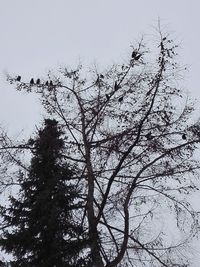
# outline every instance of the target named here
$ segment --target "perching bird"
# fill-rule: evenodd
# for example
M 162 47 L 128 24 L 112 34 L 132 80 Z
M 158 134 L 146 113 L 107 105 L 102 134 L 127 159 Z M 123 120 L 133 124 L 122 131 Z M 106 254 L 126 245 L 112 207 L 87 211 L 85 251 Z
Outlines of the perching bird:
M 102 74 L 100 74 L 100 78 L 103 79 L 104 77 L 104 75 Z
M 186 137 L 186 134 L 182 134 L 182 139 L 184 140 L 188 139 Z
M 140 56 L 141 58 L 141 53 L 140 55 L 137 51 L 133 51 L 132 54 L 132 58 L 136 60 L 139 60 Z
M 144 136 L 148 139 L 146 140 L 151 140 L 153 137 L 151 133 L 151 132 L 148 133 Z
M 132 57 L 134 60 L 137 55 L 137 52 L 135 51 L 133 51 L 132 53 Z
M 18 76 L 16 80 L 20 82 L 21 78 L 21 76 Z
M 29 139 L 27 144 L 31 146 L 33 146 L 35 143 L 34 139 L 31 138 Z
M 47 80 L 45 84 L 47 87 L 49 84 Z
M 33 77 L 30 81 L 30 84 L 34 84 L 34 80 Z
M 135 60 L 139 60 L 141 56 L 141 54 L 137 54 L 139 55 L 135 56 Z
M 107 94 L 106 93 L 107 102 L 109 99 L 111 97 Z
M 92 110 L 93 115 L 96 115 L 97 113 L 97 112 L 93 107 Z
M 50 86 L 53 86 L 53 83 L 51 79 L 50 82 Z
M 36 84 L 38 84 L 39 86 L 40 82 L 40 79 L 38 78 L 36 82 Z
M 118 100 L 118 102 L 122 103 L 121 102 L 123 101 L 123 97 L 120 97 Z
M 119 88 L 119 87 L 116 81 L 114 85 L 114 89 L 116 92 Z

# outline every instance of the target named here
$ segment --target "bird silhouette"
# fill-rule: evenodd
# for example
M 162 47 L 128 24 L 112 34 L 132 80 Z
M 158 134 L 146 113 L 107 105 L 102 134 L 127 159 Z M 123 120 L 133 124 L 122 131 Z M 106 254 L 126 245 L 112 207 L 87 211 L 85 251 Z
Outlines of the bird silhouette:
M 34 84 L 34 80 L 33 77 L 30 81 L 30 84 Z
M 142 55 L 137 52 L 138 51 L 133 51 L 132 54 L 132 58 L 136 60 L 139 60 Z
M 123 101 L 123 97 L 120 97 L 118 100 L 118 102 L 122 103 L 121 102 Z
M 141 56 L 141 54 L 137 54 L 139 55 L 135 56 L 135 60 L 139 60 Z
M 186 137 L 186 134 L 182 134 L 182 139 L 184 140 L 188 139 Z
M 116 81 L 114 85 L 114 89 L 116 92 L 119 88 L 119 87 Z
M 136 59 L 135 58 L 137 55 L 137 53 L 138 52 L 134 51 L 132 53 L 132 58 Z
M 106 93 L 107 102 L 109 99 L 111 97 L 107 94 Z
M 100 74 L 100 78 L 103 79 L 104 77 L 104 75 L 102 74 Z
M 53 86 L 53 83 L 51 79 L 50 82 L 50 86 Z
M 153 137 L 151 133 L 151 132 L 148 133 L 144 136 L 148 139 L 146 140 L 151 140 Z
M 36 82 L 36 84 L 38 84 L 39 86 L 40 82 L 40 79 L 38 78 Z
M 21 80 L 21 76 L 17 76 L 17 79 L 16 80 L 20 82 Z
M 47 80 L 45 84 L 47 87 L 49 84 L 49 82 Z
M 35 144 L 35 143 L 34 139 L 31 138 L 29 139 L 27 144 L 31 146 Z

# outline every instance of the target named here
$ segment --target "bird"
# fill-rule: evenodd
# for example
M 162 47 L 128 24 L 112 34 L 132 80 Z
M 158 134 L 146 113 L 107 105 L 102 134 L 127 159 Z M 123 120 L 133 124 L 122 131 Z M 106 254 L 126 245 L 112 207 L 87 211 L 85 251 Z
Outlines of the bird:
M 115 80 L 114 89 L 116 92 L 119 88 L 119 87 L 116 81 Z
M 132 58 L 136 59 L 135 58 L 137 55 L 137 53 L 138 52 L 134 51 L 132 53 Z
M 92 107 L 92 112 L 95 116 L 97 113 L 97 111 L 93 108 Z
M 120 97 L 118 100 L 118 102 L 122 103 L 121 102 L 123 101 L 123 97 Z
M 31 138 L 29 139 L 27 144 L 31 146 L 35 144 L 35 143 L 34 139 Z
M 100 81 L 99 76 L 98 76 L 95 83 L 98 84 L 99 84 Z
M 148 133 L 144 136 L 148 139 L 146 140 L 151 140 L 153 137 L 151 133 L 151 132 Z
M 17 76 L 17 79 L 16 80 L 20 82 L 21 80 L 21 76 Z
M 104 77 L 104 75 L 102 74 L 100 74 L 100 78 L 103 79 Z
M 45 84 L 47 87 L 49 84 L 49 82 L 47 80 Z
M 30 84 L 34 84 L 34 79 L 32 78 L 31 77 Z
M 38 78 L 36 82 L 36 84 L 38 84 L 39 86 L 40 82 L 40 79 Z
M 53 83 L 51 79 L 50 82 L 50 86 L 53 86 Z
M 185 140 L 187 139 L 186 136 L 185 132 L 183 135 L 182 133 L 182 139 Z
M 141 56 L 141 54 L 137 54 L 139 55 L 135 56 L 135 60 L 139 60 Z
M 107 102 L 109 99 L 111 97 L 107 94 L 106 93 Z
M 136 60 L 139 60 L 140 56 L 141 58 L 141 53 L 140 55 L 137 51 L 133 51 L 132 54 L 132 58 Z

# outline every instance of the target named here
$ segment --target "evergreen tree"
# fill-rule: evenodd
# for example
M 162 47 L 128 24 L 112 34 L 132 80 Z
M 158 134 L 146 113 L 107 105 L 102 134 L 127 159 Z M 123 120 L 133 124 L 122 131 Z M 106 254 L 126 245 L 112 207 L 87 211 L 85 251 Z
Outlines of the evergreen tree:
M 73 173 L 65 162 L 64 164 L 62 154 L 64 147 L 64 143 L 61 137 L 62 133 L 57 124 L 58 121 L 46 119 L 44 129 L 39 131 L 39 136 L 35 141 L 31 140 L 34 147 L 29 176 L 25 179 L 22 174 L 19 178 L 21 186 L 18 198 L 10 197 L 10 204 L 9 208 L 1 207 L 1 214 L 5 223 L 12 227 L 4 229 L 0 243 L 3 250 L 13 255 L 15 260 L 9 264 L 13 267 L 60 267 L 85 266 L 86 260 L 83 255 L 83 250 L 87 243 L 87 239 L 83 229 L 74 219 L 73 213 L 80 208 L 80 201 L 78 201 L 79 191 L 71 181 Z

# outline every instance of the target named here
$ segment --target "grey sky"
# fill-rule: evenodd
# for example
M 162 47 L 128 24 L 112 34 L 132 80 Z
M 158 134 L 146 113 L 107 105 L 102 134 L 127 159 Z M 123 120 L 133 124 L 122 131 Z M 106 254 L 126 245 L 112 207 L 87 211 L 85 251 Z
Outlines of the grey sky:
M 0 0 L 0 118 L 0 122 L 12 132 L 18 133 L 22 128 L 31 130 L 40 118 L 40 111 L 35 98 L 31 95 L 22 94 L 15 91 L 13 86 L 9 86 L 5 81 L 4 71 L 14 74 L 21 74 L 23 79 L 28 81 L 31 77 L 44 76 L 49 68 L 57 68 L 60 64 L 75 65 L 79 60 L 88 64 L 92 63 L 96 60 L 102 67 L 127 58 L 130 48 L 130 44 L 139 39 L 144 34 L 153 34 L 159 17 L 164 28 L 181 44 L 180 57 L 180 63 L 189 65 L 189 70 L 187 74 L 184 87 L 199 100 L 200 96 L 199 83 L 200 59 L 200 33 L 199 29 L 200 21 L 200 2 L 196 0 L 142 0 L 138 1 L 130 0 L 54 0 Z
M 20 0 L 16 1 L 8 0 L 4 1 L 0 0 L 0 34 L 1 38 L 0 45 L 0 121 L 10 129 L 30 128 L 33 123 L 37 120 L 38 114 L 36 106 L 32 96 L 24 96 L 14 91 L 13 87 L 9 86 L 5 83 L 5 77 L 3 73 L 5 70 L 13 74 L 21 74 L 23 78 L 28 80 L 31 76 L 44 75 L 48 69 L 56 67 L 60 64 L 76 64 L 80 60 L 87 63 L 93 63 L 95 59 L 100 65 L 105 66 L 119 60 L 127 59 L 128 52 L 130 51 L 130 45 L 134 40 L 138 40 L 142 34 L 152 34 L 156 32 L 153 29 L 157 24 L 158 17 L 160 17 L 163 27 L 168 30 L 177 40 L 182 46 L 180 59 L 183 64 L 188 64 L 190 68 L 185 84 L 192 94 L 199 98 L 198 82 L 200 65 L 199 13 L 200 5 L 198 0 L 179 0 L 175 1 L 171 0 L 166 1 L 156 0 L 142 0 L 138 1 L 130 0 L 103 0 L 99 1 L 91 0 L 75 0 L 71 1 L 67 0 Z

